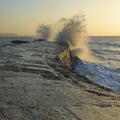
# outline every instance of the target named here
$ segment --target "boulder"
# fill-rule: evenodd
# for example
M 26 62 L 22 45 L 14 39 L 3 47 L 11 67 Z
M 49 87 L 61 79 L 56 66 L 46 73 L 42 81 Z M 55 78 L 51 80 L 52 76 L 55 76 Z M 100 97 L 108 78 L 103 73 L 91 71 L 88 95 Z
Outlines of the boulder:
M 73 69 L 72 57 L 71 52 L 69 46 L 67 49 L 62 52 L 59 56 L 60 61 L 66 66 L 70 69 Z
M 45 39 L 35 39 L 34 42 L 39 41 L 45 41 Z
M 16 44 L 29 43 L 28 41 L 18 40 L 12 40 L 14 41 L 10 41 L 15 44 Z

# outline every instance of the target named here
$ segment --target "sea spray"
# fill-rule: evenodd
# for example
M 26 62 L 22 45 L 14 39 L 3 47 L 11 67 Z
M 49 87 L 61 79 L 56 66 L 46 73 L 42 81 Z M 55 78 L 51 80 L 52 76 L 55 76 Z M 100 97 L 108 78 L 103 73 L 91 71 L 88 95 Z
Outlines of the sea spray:
M 65 24 L 64 24 L 62 29 L 61 30 L 58 34 L 56 38 L 57 41 L 60 41 L 68 43 L 70 48 L 72 52 L 72 54 L 73 54 L 83 60 L 89 61 L 93 61 L 93 58 L 90 51 L 89 52 L 88 43 L 88 36 L 86 28 L 85 20 L 85 16 L 83 15 L 80 16 L 76 15 L 77 16 L 73 16 L 72 18 L 65 20 Z
M 83 60 L 88 61 L 93 61 L 94 59 L 88 47 L 88 36 L 86 28 L 85 17 L 82 13 L 81 15 L 76 15 L 70 18 L 63 18 L 59 20 L 59 21 L 52 25 L 43 25 L 39 26 L 38 30 L 37 31 L 37 32 L 39 36 L 39 38 L 46 39 L 50 41 L 58 42 L 60 43 L 69 44 L 69 46 L 72 52 L 72 54 L 78 57 Z
M 43 24 L 39 26 L 37 30 L 37 36 L 35 37 L 44 39 L 48 40 L 51 33 L 50 34 L 50 29 L 51 29 L 49 25 L 45 25 Z

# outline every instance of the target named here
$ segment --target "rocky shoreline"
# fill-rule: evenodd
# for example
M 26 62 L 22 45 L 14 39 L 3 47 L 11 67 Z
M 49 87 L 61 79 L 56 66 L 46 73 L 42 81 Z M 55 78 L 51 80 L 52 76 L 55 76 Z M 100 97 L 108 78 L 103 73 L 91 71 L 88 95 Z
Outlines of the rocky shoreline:
M 98 85 L 81 76 L 78 75 L 71 70 L 66 67 L 59 61 L 58 57 L 63 50 L 67 47 L 56 43 L 51 43 L 47 41 L 36 41 L 38 42 L 29 43 L 18 45 L 11 45 L 5 46 L 0 48 L 0 108 L 0 120 L 120 120 L 120 94 L 114 92 L 108 89 Z

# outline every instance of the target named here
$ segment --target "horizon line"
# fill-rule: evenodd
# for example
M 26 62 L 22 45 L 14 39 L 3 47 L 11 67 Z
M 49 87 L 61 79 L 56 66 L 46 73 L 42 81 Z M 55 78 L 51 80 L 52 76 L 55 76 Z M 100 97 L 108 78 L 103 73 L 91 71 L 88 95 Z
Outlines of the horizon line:
M 26 34 L 25 36 L 25 34 L 23 35 L 15 33 L 0 33 L 0 37 L 33 37 L 36 36 L 31 34 L 31 35 Z M 120 35 L 88 35 L 88 37 L 120 37 Z

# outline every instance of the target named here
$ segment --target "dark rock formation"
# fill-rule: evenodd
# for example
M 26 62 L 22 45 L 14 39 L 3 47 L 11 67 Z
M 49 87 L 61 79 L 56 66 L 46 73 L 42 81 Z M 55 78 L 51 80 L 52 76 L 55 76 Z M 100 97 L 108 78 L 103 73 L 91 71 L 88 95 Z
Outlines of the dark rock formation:
M 41 41 L 45 41 L 45 39 L 35 39 L 34 42 Z
M 16 40 L 12 40 L 14 41 L 10 41 L 15 44 L 16 44 L 29 43 L 28 41 Z
M 71 52 L 69 47 L 68 49 L 64 50 L 59 56 L 60 61 L 70 69 L 73 69 L 72 57 Z

